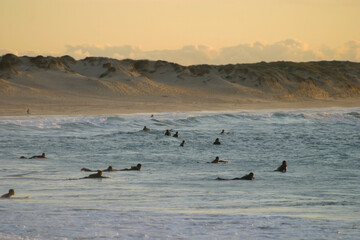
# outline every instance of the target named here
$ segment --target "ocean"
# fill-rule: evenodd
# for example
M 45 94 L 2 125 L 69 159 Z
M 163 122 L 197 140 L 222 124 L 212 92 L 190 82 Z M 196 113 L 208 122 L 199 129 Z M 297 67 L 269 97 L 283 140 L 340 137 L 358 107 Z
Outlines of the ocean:
M 360 108 L 329 108 L 319 109 L 163 113 L 145 114 L 83 116 L 44 116 L 0 117 L 0 194 L 6 194 L 10 188 L 15 189 L 15 197 L 10 199 L 0 199 L 0 239 L 360 239 Z M 84 167 L 96 170 L 111 167 L 118 169 L 128 168 L 142 163 L 142 171 L 103 172 L 104 179 L 79 179 L 91 173 L 79 171 Z M 217 176 L 229 179 L 246 175 L 252 171 L 255 175 L 255 181 L 216 181 Z M 20 159 L 21 156 L 39 155 L 46 152 L 47 159 Z M 287 161 L 288 171 L 284 173 L 273 171 L 281 165 L 282 161 Z M 179 139 L 163 135 L 168 128 L 173 133 L 179 131 Z M 228 164 L 209 164 L 217 155 Z M 216 138 L 220 139 L 222 145 L 212 145 Z M 183 139 L 187 142 L 183 148 L 179 146 Z M 151 131 L 141 131 L 146 125 Z M 227 134 L 219 134 L 223 128 Z

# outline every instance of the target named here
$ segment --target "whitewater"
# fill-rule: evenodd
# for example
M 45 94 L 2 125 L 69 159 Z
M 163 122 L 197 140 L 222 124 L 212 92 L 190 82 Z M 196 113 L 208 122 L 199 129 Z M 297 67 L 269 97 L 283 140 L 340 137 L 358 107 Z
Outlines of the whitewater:
M 82 116 L 44 116 L 0 117 L 0 194 L 6 194 L 10 188 L 15 189 L 15 197 L 10 199 L 0 199 L 0 239 L 360 239 L 360 176 L 360 108 L 330 108 L 324 109 L 276 110 L 162 113 L 146 114 Z M 84 167 L 92 169 L 105 169 L 109 166 L 118 169 L 134 166 L 139 163 L 143 164 L 141 171 L 114 172 L 104 172 L 105 179 L 79 179 L 90 174 L 79 170 Z M 243 176 L 251 172 L 255 173 L 255 181 L 216 181 L 216 177 L 231 178 Z M 285 173 L 273 172 L 285 159 L 289 170 Z M 21 156 L 39 155 L 46 152 L 47 159 L 20 159 Z M 179 138 L 163 136 L 167 129 L 179 133 Z M 230 163 L 224 164 L 209 164 L 217 156 Z M 220 139 L 222 145 L 212 145 L 216 138 Z M 179 146 L 183 139 L 187 142 L 183 148 Z M 141 131 L 146 125 L 151 131 Z M 219 134 L 223 128 L 229 134 Z

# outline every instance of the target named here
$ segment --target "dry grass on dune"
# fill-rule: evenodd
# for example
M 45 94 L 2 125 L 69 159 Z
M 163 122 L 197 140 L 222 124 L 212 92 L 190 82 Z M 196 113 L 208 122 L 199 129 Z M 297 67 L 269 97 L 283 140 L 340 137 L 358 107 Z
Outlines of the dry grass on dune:
M 292 106 L 299 105 L 303 102 L 329 105 L 338 103 L 354 106 L 358 106 L 360 94 L 360 63 L 344 62 L 312 62 L 302 63 L 284 62 L 226 65 L 217 66 L 207 65 L 185 66 L 162 61 L 134 60 L 120 60 L 105 58 L 88 58 L 77 61 L 69 56 L 59 57 L 18 57 L 14 55 L 8 54 L 0 57 L 0 115 L 21 113 L 26 106 L 33 106 L 43 113 L 60 114 L 64 111 L 74 113 L 88 112 L 97 109 L 106 112 L 116 111 L 120 112 L 139 111 L 205 110 L 231 108 L 251 107 L 291 104 Z

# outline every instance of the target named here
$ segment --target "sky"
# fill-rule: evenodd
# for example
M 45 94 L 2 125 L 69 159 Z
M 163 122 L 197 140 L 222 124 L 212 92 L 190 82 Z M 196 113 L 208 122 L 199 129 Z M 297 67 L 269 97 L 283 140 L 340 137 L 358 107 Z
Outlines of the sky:
M 202 64 L 250 63 L 264 61 L 298 61 L 343 60 L 360 62 L 360 0 L 354 0 L 30 0 L 0 0 L 0 55 L 11 53 L 22 56 L 50 55 L 55 56 L 70 55 L 77 59 L 89 56 L 99 56 L 117 58 L 147 59 L 171 61 L 186 65 Z

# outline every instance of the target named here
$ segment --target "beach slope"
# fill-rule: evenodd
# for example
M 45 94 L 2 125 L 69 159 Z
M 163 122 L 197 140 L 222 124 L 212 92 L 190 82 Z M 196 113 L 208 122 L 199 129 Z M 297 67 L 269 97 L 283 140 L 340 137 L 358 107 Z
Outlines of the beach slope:
M 134 60 L 127 59 L 121 60 L 99 57 L 90 57 L 80 60 L 76 60 L 69 56 L 58 57 L 44 56 L 30 57 L 25 56 L 19 57 L 11 54 L 7 54 L 0 57 L 0 115 L 24 115 L 29 107 L 31 114 L 42 115 L 85 114 L 107 114 L 143 112 L 218 110 L 280 108 L 329 107 L 337 106 L 346 107 L 360 106 L 360 63 L 333 61 L 295 63 L 291 62 L 280 62 L 248 64 L 206 65 L 183 66 L 178 64 L 164 61 Z

